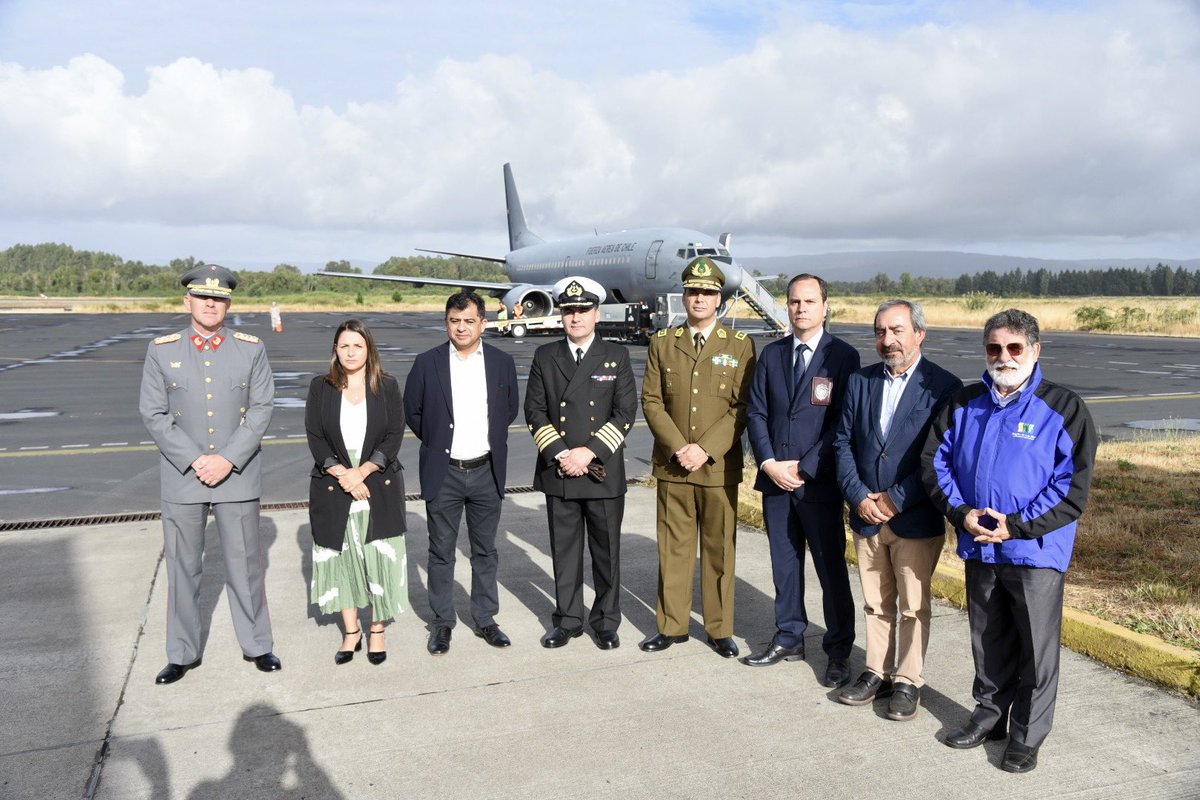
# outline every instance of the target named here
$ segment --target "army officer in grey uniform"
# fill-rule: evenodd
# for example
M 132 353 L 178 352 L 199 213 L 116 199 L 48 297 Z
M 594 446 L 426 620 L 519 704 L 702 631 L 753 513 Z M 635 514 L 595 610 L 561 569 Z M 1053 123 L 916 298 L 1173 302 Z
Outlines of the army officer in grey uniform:
M 259 500 L 261 492 L 261 440 L 272 417 L 274 384 L 264 345 L 256 336 L 227 330 L 223 324 L 238 280 L 229 270 L 217 265 L 205 265 L 189 271 L 181 281 L 187 290 L 183 302 L 191 316 L 190 328 L 155 339 L 147 349 L 138 409 L 160 452 L 161 493 L 165 556 L 168 578 L 167 665 L 156 677 L 157 684 L 173 683 L 201 663 L 199 597 L 205 530 L 210 508 L 217 520 L 227 578 L 227 594 L 236 633 L 245 660 L 254 662 L 259 670 L 272 673 L 282 667 L 274 653 L 264 585 L 265 560 L 259 544 Z
M 583 553 L 585 537 L 590 549 L 595 598 L 588 618 L 600 650 L 619 647 L 620 537 L 625 498 L 624 441 L 638 410 L 636 382 L 626 347 L 602 340 L 595 331 L 606 292 L 598 282 L 585 277 L 565 277 L 555 285 L 554 289 L 567 338 L 538 347 L 532 360 L 525 399 L 525 416 L 538 450 L 533 486 L 546 494 L 556 600 L 552 629 L 540 640 L 545 648 L 559 648 L 583 633 Z

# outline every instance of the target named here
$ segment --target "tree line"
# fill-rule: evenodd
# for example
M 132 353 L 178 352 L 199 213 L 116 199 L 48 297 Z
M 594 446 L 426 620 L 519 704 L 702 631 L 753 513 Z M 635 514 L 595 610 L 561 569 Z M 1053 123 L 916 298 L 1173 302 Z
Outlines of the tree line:
M 882 272 L 865 281 L 830 281 L 831 288 L 842 294 L 878 294 L 912 296 L 959 296 L 977 294 L 1010 297 L 1147 296 L 1181 297 L 1200 295 L 1200 269 L 1194 270 L 1159 263 L 1153 267 L 1138 268 L 1117 267 L 1053 271 L 1043 268 L 1025 271 L 1018 267 L 1002 274 L 991 270 L 976 273 L 944 278 L 913 277 L 909 272 L 902 273 L 897 282 Z
M 0 293 L 21 295 L 140 296 L 173 296 L 181 293 L 180 279 L 188 270 L 209 262 L 193 257 L 172 259 L 167 265 L 148 264 L 135 260 L 127 261 L 114 254 L 74 249 L 67 244 L 16 245 L 0 253 Z M 235 270 L 239 280 L 238 295 L 253 297 L 265 297 L 327 291 L 391 294 L 397 289 L 396 283 L 321 279 L 290 264 L 281 263 L 269 271 Z M 452 279 L 492 281 L 507 281 L 501 264 L 471 258 L 418 256 L 405 258 L 393 257 L 374 267 L 372 274 L 414 275 Z M 326 262 L 325 273 L 362 274 L 362 270 L 343 260 Z
M 957 296 L 979 294 L 1008 297 L 1113 296 L 1200 296 L 1200 271 L 1160 264 L 1142 269 L 1122 267 L 1056 271 L 1015 269 L 1002 273 L 991 271 L 940 278 L 916 276 L 904 271 L 896 281 L 883 272 L 865 281 L 829 281 L 838 294 L 870 294 L 916 296 Z M 173 296 L 180 292 L 179 278 L 188 270 L 207 262 L 194 257 L 173 259 L 166 265 L 148 264 L 107 253 L 74 249 L 66 244 L 15 245 L 0 253 L 0 293 L 21 295 L 146 296 Z M 397 284 L 318 278 L 284 262 L 269 271 L 238 270 L 240 295 L 254 297 L 335 291 L 374 294 L 394 294 Z M 411 275 L 473 281 L 508 281 L 502 264 L 463 257 L 415 256 L 390 258 L 372 268 L 372 274 Z M 324 271 L 332 273 L 363 274 L 346 260 L 328 261 Z M 781 294 L 787 280 L 763 281 L 767 288 Z

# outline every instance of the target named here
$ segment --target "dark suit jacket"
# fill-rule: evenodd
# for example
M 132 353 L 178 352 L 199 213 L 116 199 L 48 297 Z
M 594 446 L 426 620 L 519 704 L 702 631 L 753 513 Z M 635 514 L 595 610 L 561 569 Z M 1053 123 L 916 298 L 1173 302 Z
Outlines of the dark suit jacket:
M 758 360 L 750 393 L 747 424 L 751 445 L 758 465 L 769 458 L 781 461 L 796 460 L 807 482 L 793 493 L 802 501 L 827 503 L 842 502 L 834 471 L 833 438 L 850 375 L 860 367 L 860 356 L 853 346 L 825 331 L 799 386 L 792 390 L 794 336 L 777 340 L 764 347 Z M 817 405 L 812 402 L 812 381 L 817 375 L 833 381 L 830 405 Z M 756 479 L 755 488 L 765 494 L 778 495 L 784 492 L 761 470 Z
M 879 421 L 885 382 L 883 362 L 863 368 L 851 376 L 834 442 L 838 481 L 850 509 L 850 521 L 853 531 L 866 536 L 876 535 L 882 526 L 867 523 L 857 515 L 857 506 L 870 493 L 886 490 L 900 512 L 887 523 L 898 537 L 923 538 L 945 535 L 943 517 L 930 501 L 922 485 L 921 455 L 935 414 L 963 384 L 956 376 L 922 356 L 901 397 L 885 439 L 880 435 Z
M 341 550 L 352 498 L 325 469 L 335 464 L 357 468 L 351 460 L 341 433 L 340 416 L 342 393 L 320 375 L 311 381 L 305 408 L 305 423 L 309 447 L 314 459 L 311 475 L 309 495 L 310 522 L 314 541 L 325 547 Z M 379 394 L 366 391 L 367 425 L 360 463 L 370 460 L 382 468 L 366 478 L 371 509 L 367 541 L 398 536 L 406 531 L 406 515 L 402 469 L 398 456 L 404 433 L 404 412 L 398 380 L 385 374 Z
M 446 342 L 420 354 L 415 360 L 406 380 L 404 404 L 408 425 L 421 442 L 419 461 L 419 473 L 422 498 L 427 501 L 436 498 L 448 471 L 453 432 L 453 399 L 449 363 L 451 343 Z M 498 495 L 503 495 L 506 477 L 508 427 L 520 411 L 515 363 L 510 355 L 487 343 L 482 343 L 484 357 L 487 392 L 488 442 L 491 455 L 491 468 Z
M 623 450 L 624 441 L 635 419 L 637 407 L 637 388 L 627 348 L 605 341 L 596 336 L 581 363 L 577 365 L 565 339 L 540 346 L 533 357 L 525 399 L 525 418 L 538 448 L 534 479 L 535 488 L 549 495 L 571 499 L 610 498 L 625 495 L 626 489 Z M 567 478 L 558 477 L 555 455 L 563 450 L 588 446 L 605 466 L 606 478 L 599 482 L 586 475 Z

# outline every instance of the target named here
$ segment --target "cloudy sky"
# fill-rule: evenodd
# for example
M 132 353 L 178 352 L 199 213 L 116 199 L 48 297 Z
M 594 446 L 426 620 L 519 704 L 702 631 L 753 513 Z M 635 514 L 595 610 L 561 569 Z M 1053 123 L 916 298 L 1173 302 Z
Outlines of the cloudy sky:
M 628 0 L 417 3 L 410 0 L 205 0 L 0 0 L 0 247 L 53 240 L 154 263 L 189 255 L 234 266 L 317 265 L 343 257 L 364 267 L 423 246 L 502 256 L 507 248 L 501 164 L 511 161 L 531 228 L 547 238 L 657 224 L 735 233 L 735 253 L 764 255 L 881 249 L 953 249 L 1030 256 L 1191 258 L 1200 256 L 1200 7 L 1198 0 L 820 2 Z

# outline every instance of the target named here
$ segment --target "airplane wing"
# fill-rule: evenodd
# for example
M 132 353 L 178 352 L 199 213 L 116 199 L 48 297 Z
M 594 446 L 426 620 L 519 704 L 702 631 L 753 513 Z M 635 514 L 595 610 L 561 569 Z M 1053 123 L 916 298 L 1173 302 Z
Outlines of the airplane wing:
M 455 252 L 421 248 L 413 248 L 419 252 L 423 252 L 467 258 L 504 264 L 507 260 L 504 258 L 482 256 Z
M 325 277 L 380 281 L 390 281 L 406 283 L 419 288 L 424 285 L 430 285 L 468 288 L 491 292 L 506 292 L 519 284 L 509 282 L 496 282 L 476 281 L 448 278 L 438 278 L 419 276 L 409 276 L 343 273 L 322 271 L 313 274 Z

